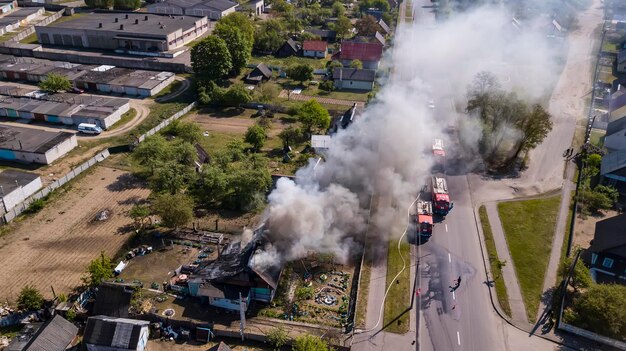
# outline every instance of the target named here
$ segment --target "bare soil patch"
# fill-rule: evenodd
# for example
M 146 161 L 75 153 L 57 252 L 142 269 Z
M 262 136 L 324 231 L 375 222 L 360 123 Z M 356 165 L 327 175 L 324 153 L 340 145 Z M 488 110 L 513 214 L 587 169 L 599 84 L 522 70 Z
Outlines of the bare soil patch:
M 0 283 L 0 301 L 5 300 L 13 301 L 24 285 L 31 284 L 40 289 L 44 297 L 52 297 L 51 285 L 57 294 L 67 293 L 80 284 L 86 265 L 102 251 L 109 256 L 115 255 L 128 239 L 132 230 L 132 221 L 127 215 L 128 210 L 137 202 L 144 201 L 151 192 L 126 172 L 104 167 L 96 167 L 91 172 L 67 189 L 38 213 L 30 217 L 11 223 L 9 233 L 0 239 Z M 109 210 L 108 220 L 96 221 L 97 214 L 105 209 Z
M 186 119 L 190 120 L 199 124 L 203 130 L 229 133 L 236 134 L 245 134 L 248 128 L 256 123 L 256 119 L 252 118 L 240 118 L 235 116 L 231 117 L 221 117 L 210 114 L 193 114 Z M 276 136 L 282 131 L 290 125 L 277 118 L 274 118 L 271 123 L 271 127 L 267 134 L 271 137 Z
M 591 239 L 593 240 L 595 232 L 595 227 L 597 222 L 616 216 L 619 214 L 617 211 L 610 210 L 608 211 L 602 211 L 599 215 L 587 216 L 582 217 L 581 214 L 577 216 L 575 224 L 575 233 L 572 244 L 572 248 L 578 247 L 586 249 L 590 246 Z

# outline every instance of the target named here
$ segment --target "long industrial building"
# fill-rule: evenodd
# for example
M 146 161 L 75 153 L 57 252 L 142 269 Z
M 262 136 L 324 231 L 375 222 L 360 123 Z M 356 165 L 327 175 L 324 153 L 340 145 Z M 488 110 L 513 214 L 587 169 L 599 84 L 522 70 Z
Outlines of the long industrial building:
M 50 164 L 70 151 L 77 146 L 77 139 L 75 134 L 67 132 L 54 132 L 31 128 L 18 127 L 10 125 L 2 124 L 0 127 L 0 160 L 28 163 Z
M 181 16 L 168 16 L 140 13 L 90 13 L 75 19 L 59 23 L 54 23 L 47 26 L 35 26 L 38 42 L 45 45 L 72 46 L 70 47 L 121 51 L 132 54 L 156 53 L 166 51 L 174 50 L 192 41 L 206 33 L 208 29 L 208 21 L 206 17 Z
M 67 62 L 61 62 L 30 58 L 24 58 L 7 55 L 0 55 L 0 78 L 12 81 L 26 81 L 38 84 L 50 73 L 55 73 L 67 77 L 76 87 L 92 91 L 146 97 L 155 95 L 174 81 L 175 75 L 171 72 L 159 72 L 128 69 L 104 65 L 99 66 L 75 64 Z
M 116 98 L 96 95 L 59 93 L 51 95 L 33 88 L 27 89 L 20 86 L 5 83 L 0 86 L 0 117 L 6 117 L 72 125 L 83 123 L 95 124 L 106 130 L 121 119 L 122 115 L 130 110 L 130 99 Z

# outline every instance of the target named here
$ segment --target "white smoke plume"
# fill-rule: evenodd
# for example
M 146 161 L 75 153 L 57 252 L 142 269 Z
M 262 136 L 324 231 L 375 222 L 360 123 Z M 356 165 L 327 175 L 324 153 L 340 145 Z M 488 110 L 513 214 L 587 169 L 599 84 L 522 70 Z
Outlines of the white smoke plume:
M 281 179 L 269 197 L 268 216 L 268 238 L 274 245 L 265 252 L 265 259 L 287 261 L 304 257 L 310 252 L 332 253 L 341 261 L 347 260 L 355 242 L 360 242 L 366 230 L 369 202 L 373 193 L 390 195 L 393 206 L 405 209 L 429 178 L 432 162 L 429 151 L 434 137 L 441 137 L 446 126 L 457 117 L 458 105 L 464 108 L 466 88 L 479 71 L 490 71 L 498 77 L 502 85 L 530 99 L 542 98 L 558 74 L 554 68 L 555 56 L 553 46 L 540 25 L 535 23 L 522 23 L 521 30 L 512 25 L 512 17 L 503 6 L 479 9 L 452 18 L 445 23 L 434 26 L 416 22 L 397 34 L 394 42 L 391 78 L 377 95 L 376 101 L 368 106 L 364 114 L 349 127 L 334 135 L 324 161 L 316 165 L 315 161 L 297 172 L 295 181 Z M 382 223 L 394 209 L 390 208 L 371 220 Z M 430 98 L 438 102 L 434 111 L 427 106 Z M 381 236 L 381 240 L 388 240 L 388 233 L 369 233 Z

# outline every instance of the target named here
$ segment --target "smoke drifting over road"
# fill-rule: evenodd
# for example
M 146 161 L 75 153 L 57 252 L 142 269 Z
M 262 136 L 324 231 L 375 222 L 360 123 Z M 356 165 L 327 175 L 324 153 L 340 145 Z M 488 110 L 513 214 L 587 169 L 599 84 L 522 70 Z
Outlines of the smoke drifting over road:
M 371 193 L 390 195 L 395 206 L 405 209 L 427 181 L 432 163 L 429 151 L 434 137 L 442 136 L 445 126 L 456 119 L 455 102 L 463 109 L 466 88 L 476 73 L 486 70 L 495 74 L 503 85 L 530 99 L 536 99 L 544 95 L 556 72 L 553 67 L 554 57 L 549 39 L 539 24 L 521 23 L 521 30 L 512 24 L 512 17 L 503 7 L 478 9 L 452 18 L 444 24 L 431 25 L 420 23 L 419 18 L 396 35 L 392 58 L 388 57 L 393 72 L 374 102 L 350 127 L 335 134 L 324 160 L 317 165 L 313 162 L 297 172 L 295 182 L 285 178 L 278 181 L 277 187 L 269 196 L 268 217 L 268 237 L 273 246 L 266 248 L 265 259 L 287 261 L 303 257 L 311 251 L 333 253 L 339 261 L 347 260 L 355 242 L 360 241 L 365 232 Z M 383 208 L 373 220 L 382 228 L 392 220 L 393 208 Z M 379 235 L 381 240 L 388 240 L 389 234 L 370 231 L 369 235 Z M 430 98 L 438 103 L 434 110 L 428 108 Z

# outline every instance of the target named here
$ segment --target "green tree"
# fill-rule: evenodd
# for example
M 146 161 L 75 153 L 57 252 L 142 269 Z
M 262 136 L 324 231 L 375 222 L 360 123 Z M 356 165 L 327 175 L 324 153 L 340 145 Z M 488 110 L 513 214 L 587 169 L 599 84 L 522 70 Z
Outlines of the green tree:
M 119 10 L 135 10 L 141 7 L 141 0 L 114 0 L 114 9 Z
M 337 20 L 334 24 L 334 28 L 337 33 L 337 34 L 340 39 L 344 39 L 350 34 L 353 27 L 353 26 L 350 20 L 346 16 L 342 15 L 338 16 Z
M 150 179 L 150 185 L 151 189 L 157 192 L 166 192 L 170 194 L 175 194 L 181 191 L 195 175 L 194 169 L 185 165 L 173 162 L 166 162 L 161 164 L 156 170 L 154 174 Z
M 593 283 L 590 271 L 583 263 L 579 261 L 573 271 L 571 277 L 570 284 L 574 289 L 575 293 L 579 291 L 579 289 L 584 289 L 590 287 Z M 573 258 L 569 257 L 564 260 L 561 264 L 559 268 L 559 276 L 566 277 L 569 273 L 570 269 L 573 262 Z
M 213 33 L 220 33 L 226 27 L 230 27 L 239 29 L 242 33 L 246 42 L 246 47 L 251 49 L 253 45 L 254 41 L 254 33 L 255 31 L 253 23 L 248 16 L 243 13 L 239 12 L 235 12 L 221 18 L 216 25 Z
M 626 307 L 626 287 L 618 284 L 594 284 L 584 293 L 574 299 L 572 308 L 573 313 L 567 317 L 567 322 L 572 323 L 577 326 L 618 340 L 626 341 Z
M 313 287 L 300 287 L 296 290 L 295 294 L 298 300 L 306 300 L 311 299 L 315 296 Z
M 153 211 L 161 217 L 164 226 L 176 229 L 192 220 L 193 216 L 194 202 L 188 195 L 178 193 L 180 194 L 163 194 L 158 196 L 153 203 L 152 206 Z
M 72 84 L 70 80 L 66 77 L 62 75 L 55 73 L 50 73 L 39 83 L 39 87 L 43 90 L 50 93 L 56 93 L 60 91 L 67 91 L 72 88 Z
M 288 147 L 293 145 L 302 139 L 302 133 L 300 129 L 293 126 L 289 126 L 281 131 L 278 135 L 282 142 L 284 147 Z
M 225 41 L 227 47 L 232 61 L 232 70 L 234 75 L 238 75 L 245 66 L 250 58 L 253 43 L 247 41 L 245 35 L 239 28 L 231 26 L 220 26 L 212 33 Z
M 233 69 L 232 60 L 228 48 L 224 40 L 216 36 L 211 35 L 205 38 L 195 45 L 193 47 L 191 51 L 191 61 L 193 70 L 198 77 L 202 80 L 219 80 L 225 77 Z
M 513 157 L 517 158 L 521 151 L 527 151 L 532 149 L 542 142 L 553 127 L 550 114 L 539 104 L 535 104 L 525 118 L 520 119 L 516 126 L 520 133 L 520 137 L 518 141 L 519 145 Z
M 114 0 L 85 0 L 85 2 L 86 6 L 90 8 L 107 9 L 111 9 L 114 5 Z
M 136 230 L 141 230 L 143 229 L 147 219 L 150 214 L 150 210 L 148 206 L 141 204 L 136 204 L 129 210 L 129 215 L 134 221 Z
M 311 80 L 313 77 L 313 68 L 309 65 L 304 63 L 300 64 L 293 65 L 287 68 L 286 72 L 289 77 L 294 80 L 299 81 L 302 86 L 304 81 Z
M 82 278 L 83 282 L 93 287 L 100 285 L 104 280 L 109 279 L 113 277 L 113 264 L 110 257 L 106 256 L 102 250 L 99 258 L 94 259 L 90 262 L 87 268 L 86 276 Z
M 279 326 L 269 330 L 266 334 L 267 341 L 277 350 L 279 350 L 288 343 L 290 339 L 287 333 L 283 326 Z
M 338 17 L 338 18 L 344 16 L 345 12 L 345 8 L 344 4 L 340 1 L 335 1 L 332 5 L 333 16 Z
M 355 26 L 359 36 L 373 36 L 379 30 L 379 26 L 376 20 L 373 16 L 368 15 L 356 21 Z
M 263 22 L 258 27 L 255 36 L 254 49 L 260 52 L 267 53 L 273 53 L 278 50 L 285 41 L 284 28 L 282 22 L 276 19 L 270 19 Z
M 371 1 L 370 3 L 372 8 L 375 8 L 385 13 L 386 12 L 390 11 L 390 6 L 388 1 L 386 0 L 369 0 Z
M 303 104 L 299 109 L 297 115 L 298 119 L 309 136 L 314 128 L 321 130 L 326 130 L 330 125 L 331 120 L 329 112 L 318 102 L 314 99 L 311 99 Z
M 350 62 L 350 68 L 361 69 L 363 69 L 363 65 L 361 61 L 357 59 L 355 59 Z
M 229 176 L 228 181 L 229 187 L 229 191 L 223 199 L 223 203 L 225 207 L 235 210 L 252 210 L 257 208 L 263 204 L 264 195 L 269 189 L 271 185 L 271 176 L 267 168 L 267 164 L 266 159 L 255 154 L 249 156 L 236 167 L 229 168 Z
M 181 142 L 175 143 L 172 149 L 174 156 L 172 161 L 188 168 L 189 169 L 193 169 L 196 165 L 195 163 L 198 159 L 198 153 L 194 145 L 188 142 L 185 141 Z
M 202 137 L 202 131 L 198 124 L 191 122 L 181 122 L 180 120 L 176 120 L 168 126 L 168 133 L 169 133 L 191 144 L 197 143 Z
M 292 351 L 330 351 L 331 349 L 328 344 L 328 343 L 321 339 L 320 337 L 312 335 L 302 335 L 304 336 L 297 337 L 294 341 L 292 347 Z
M 255 89 L 255 97 L 256 101 L 263 103 L 269 103 L 273 101 L 279 94 L 279 88 L 274 84 L 270 84 L 264 83 L 260 85 Z
M 228 185 L 228 181 L 226 173 L 220 168 L 213 165 L 208 165 L 203 168 L 198 180 L 195 184 L 192 190 L 192 193 L 195 199 L 201 204 L 207 206 L 218 206 L 221 202 L 227 191 Z
M 26 285 L 20 292 L 17 298 L 17 304 L 19 309 L 30 311 L 33 310 L 38 310 L 43 306 L 44 300 L 42 295 L 37 288 L 30 285 Z
M 243 84 L 234 84 L 226 91 L 222 98 L 222 104 L 225 106 L 237 107 L 242 104 L 250 102 L 252 99 L 250 92 Z
M 66 312 L 65 316 L 65 320 L 66 319 L 71 322 L 73 322 L 75 320 L 76 316 L 76 310 L 72 309 L 70 309 Z
M 245 135 L 245 141 L 253 146 L 253 148 L 257 153 L 261 149 L 267 138 L 266 130 L 262 127 L 256 124 L 249 127 Z
M 145 139 L 133 152 L 132 157 L 136 159 L 140 164 L 149 168 L 150 174 L 154 174 L 155 168 L 161 163 L 166 161 L 171 157 L 172 151 L 171 147 L 163 136 L 159 134 L 155 134 Z

